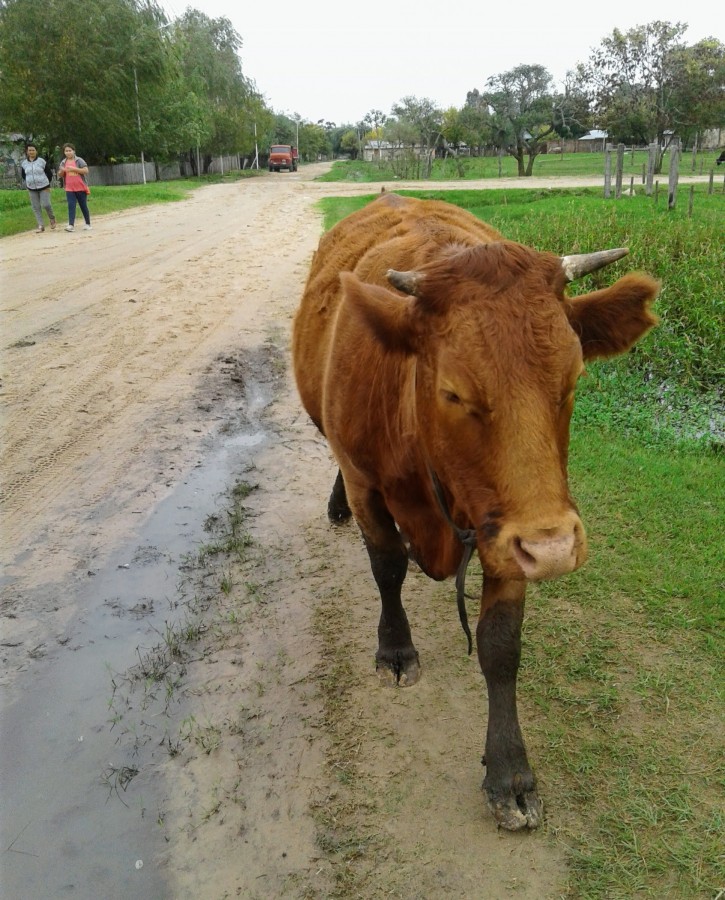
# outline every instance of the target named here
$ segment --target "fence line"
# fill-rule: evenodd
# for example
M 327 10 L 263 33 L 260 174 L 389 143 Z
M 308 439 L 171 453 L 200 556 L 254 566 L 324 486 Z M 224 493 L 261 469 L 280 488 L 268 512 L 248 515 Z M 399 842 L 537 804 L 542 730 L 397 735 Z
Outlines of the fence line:
M 168 163 L 156 163 L 148 160 L 143 164 L 139 162 L 89 166 L 89 171 L 86 178 L 90 186 L 117 186 L 175 180 L 195 176 L 187 160 Z M 253 161 L 238 154 L 214 156 L 207 171 L 211 174 L 226 174 L 234 170 L 250 168 Z M 10 189 L 23 187 L 19 163 L 12 159 L 5 159 L 0 167 L 0 187 Z M 52 184 L 57 187 L 57 173 L 55 173 Z

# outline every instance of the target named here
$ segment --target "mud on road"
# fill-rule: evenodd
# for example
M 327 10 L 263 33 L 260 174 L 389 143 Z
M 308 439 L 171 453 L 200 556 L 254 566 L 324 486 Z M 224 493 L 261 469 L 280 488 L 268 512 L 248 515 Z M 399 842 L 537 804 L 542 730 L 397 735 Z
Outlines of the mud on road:
M 452 584 L 435 585 L 413 569 L 408 576 L 406 605 L 425 674 L 409 691 L 385 688 L 373 673 L 378 603 L 361 540 L 353 525 L 333 529 L 326 520 L 326 501 L 335 471 L 326 446 L 300 409 L 288 365 L 290 324 L 322 226 L 315 202 L 322 195 L 375 192 L 375 187 L 313 184 L 314 168 L 203 188 L 186 201 L 95 218 L 93 232 L 26 234 L 3 240 L 3 570 L 0 644 L 3 730 L 5 785 L 34 783 L 28 748 L 50 780 L 32 803 L 19 788 L 3 815 L 4 869 L 10 884 L 36 884 L 46 870 L 77 897 L 199 898 L 246 897 L 555 898 L 566 893 L 565 857 L 551 826 L 527 835 L 498 833 L 480 791 L 485 720 L 485 683 L 460 631 Z M 50 693 L 58 725 L 71 718 L 88 755 L 81 759 L 44 725 Z M 104 824 L 117 815 L 126 819 L 123 841 L 99 850 Z M 79 839 L 79 792 L 95 834 Z M 113 853 L 134 854 L 132 834 L 145 835 L 138 853 L 113 864 Z M 160 516 L 175 535 L 167 540 L 156 525 Z M 523 728 L 532 712 L 521 697 Z M 541 749 L 528 740 L 534 765 Z M 66 780 L 75 792 L 60 801 Z

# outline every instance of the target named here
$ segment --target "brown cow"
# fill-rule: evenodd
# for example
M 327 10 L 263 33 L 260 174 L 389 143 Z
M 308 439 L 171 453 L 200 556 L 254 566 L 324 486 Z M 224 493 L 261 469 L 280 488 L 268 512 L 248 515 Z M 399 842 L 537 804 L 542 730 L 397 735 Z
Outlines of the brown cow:
M 648 309 L 659 288 L 646 274 L 627 274 L 610 287 L 569 300 L 565 293 L 566 283 L 627 254 L 625 249 L 587 255 L 559 257 L 510 242 L 468 213 L 448 204 L 386 194 L 336 225 L 320 242 L 293 329 L 294 370 L 303 405 L 328 441 L 340 468 L 327 511 L 333 522 L 354 515 L 364 538 L 382 603 L 376 659 L 378 671 L 401 684 L 413 685 L 421 671 L 400 594 L 410 556 L 434 580 L 458 574 L 459 615 L 467 632 L 462 583 L 470 552 L 476 548 L 485 574 L 476 636 L 478 657 L 488 688 L 489 705 L 484 786 L 492 812 L 500 826 L 513 830 L 537 827 L 542 809 L 516 714 L 516 686 L 526 581 L 552 578 L 578 569 L 587 556 L 585 532 L 567 485 L 567 452 L 575 386 L 586 360 L 624 353 L 657 322 Z

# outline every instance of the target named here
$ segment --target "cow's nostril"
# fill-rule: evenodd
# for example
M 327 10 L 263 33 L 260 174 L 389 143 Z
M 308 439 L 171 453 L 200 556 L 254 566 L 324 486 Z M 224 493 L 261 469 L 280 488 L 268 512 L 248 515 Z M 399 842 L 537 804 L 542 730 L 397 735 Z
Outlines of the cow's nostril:
M 514 541 L 515 548 L 517 552 L 516 554 L 519 559 L 524 561 L 533 566 L 536 564 L 536 558 L 524 548 L 521 539 L 517 537 Z

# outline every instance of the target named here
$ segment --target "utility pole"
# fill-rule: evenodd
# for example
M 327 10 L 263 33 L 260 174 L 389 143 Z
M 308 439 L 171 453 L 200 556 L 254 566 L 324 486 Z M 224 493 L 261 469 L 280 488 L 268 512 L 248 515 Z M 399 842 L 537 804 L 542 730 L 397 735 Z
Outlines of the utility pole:
M 141 159 L 143 184 L 146 185 L 145 164 L 142 137 L 142 132 L 140 112 L 139 96 L 136 64 L 134 63 L 133 68 L 136 105 L 137 120 L 137 124 L 139 135 L 139 139 L 141 147 L 140 153 Z

